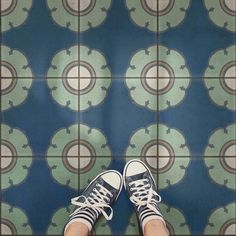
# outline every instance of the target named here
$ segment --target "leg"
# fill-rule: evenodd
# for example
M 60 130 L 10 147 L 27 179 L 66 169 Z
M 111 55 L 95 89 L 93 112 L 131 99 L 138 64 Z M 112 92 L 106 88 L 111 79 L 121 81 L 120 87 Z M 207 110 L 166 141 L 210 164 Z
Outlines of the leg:
M 89 229 L 85 224 L 78 222 L 74 222 L 70 224 L 66 230 L 64 236 L 88 236 L 89 234 Z
M 169 233 L 166 227 L 163 222 L 164 221 L 158 220 L 149 220 L 151 221 L 147 222 L 144 228 L 144 236 L 169 236 Z
M 158 205 L 161 200 L 160 194 L 158 195 L 156 186 L 155 181 L 150 171 L 146 165 L 142 161 L 136 160 L 130 160 L 126 165 L 124 169 L 123 177 L 124 181 L 124 185 L 130 199 L 130 200 L 134 205 L 139 221 L 141 227 L 145 236 L 168 236 L 168 232 L 166 228 L 165 221 L 161 213 Z
M 104 172 L 99 175 L 93 180 L 90 183 L 84 191 L 81 196 L 76 197 L 71 199 L 71 203 L 77 207 L 70 215 L 67 223 L 64 228 L 64 236 L 87 236 L 92 229 L 99 216 L 100 216 L 102 213 L 107 220 L 111 220 L 113 213 L 113 211 L 110 205 L 116 200 L 121 190 L 122 184 L 122 177 L 120 173 L 114 170 L 110 170 Z M 109 214 L 104 210 L 110 209 Z

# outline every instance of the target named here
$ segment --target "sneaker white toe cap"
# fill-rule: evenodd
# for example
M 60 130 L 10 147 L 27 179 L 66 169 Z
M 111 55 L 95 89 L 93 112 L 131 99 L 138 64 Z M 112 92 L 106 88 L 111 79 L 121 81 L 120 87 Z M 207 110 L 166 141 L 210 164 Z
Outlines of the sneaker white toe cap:
M 102 178 L 102 179 L 114 188 L 118 190 L 119 190 L 121 185 L 122 179 L 121 175 L 114 171 L 110 171 L 105 173 L 101 176 Z
M 139 161 L 132 161 L 128 163 L 127 164 L 126 171 L 125 175 L 127 176 L 131 176 L 146 172 L 147 170 L 146 166 L 141 162 Z

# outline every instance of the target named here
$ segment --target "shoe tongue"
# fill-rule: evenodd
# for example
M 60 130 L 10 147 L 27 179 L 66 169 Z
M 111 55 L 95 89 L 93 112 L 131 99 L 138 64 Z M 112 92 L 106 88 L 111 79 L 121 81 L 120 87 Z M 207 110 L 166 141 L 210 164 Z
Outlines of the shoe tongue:
M 147 172 L 142 172 L 144 173 L 140 173 L 135 175 L 129 176 L 132 180 L 133 181 L 140 180 L 148 177 Z

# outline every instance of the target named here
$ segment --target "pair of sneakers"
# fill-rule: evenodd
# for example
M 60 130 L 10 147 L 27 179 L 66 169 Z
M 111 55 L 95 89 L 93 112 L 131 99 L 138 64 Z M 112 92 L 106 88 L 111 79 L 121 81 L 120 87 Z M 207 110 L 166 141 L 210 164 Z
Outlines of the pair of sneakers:
M 111 206 L 117 199 L 122 189 L 123 183 L 130 200 L 134 205 L 142 229 L 144 229 L 145 224 L 149 221 L 155 219 L 162 220 L 165 224 L 165 222 L 157 204 L 161 201 L 161 197 L 157 193 L 156 185 L 153 177 L 149 169 L 142 161 L 136 160 L 130 160 L 125 166 L 123 176 L 116 170 L 109 170 L 102 173 L 93 180 L 84 191 L 82 195 L 71 199 L 71 204 L 78 206 L 76 210 L 71 214 L 68 222 L 65 227 L 65 231 L 71 223 L 76 222 L 84 223 L 88 228 L 90 232 L 96 221 L 101 214 L 108 220 L 112 220 L 113 212 Z

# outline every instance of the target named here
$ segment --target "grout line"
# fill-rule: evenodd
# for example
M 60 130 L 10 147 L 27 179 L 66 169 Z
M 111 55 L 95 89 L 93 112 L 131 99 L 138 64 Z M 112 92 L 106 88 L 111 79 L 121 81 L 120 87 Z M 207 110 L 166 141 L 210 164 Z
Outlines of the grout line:
M 67 78 L 74 79 L 99 79 L 110 79 L 114 80 L 119 79 L 117 80 L 124 79 L 140 79 L 140 75 L 135 76 L 137 77 L 131 77 L 121 76 L 113 75 L 115 76 L 105 77 L 69 77 Z M 56 79 L 62 79 L 62 76 L 55 77 L 39 76 L 31 76 L 19 77 L 24 80 L 25 79 L 32 79 L 32 78 L 36 80 Z M 196 76 L 191 76 L 187 77 L 174 77 L 174 79 L 193 79 L 197 80 L 210 79 L 219 79 L 220 77 L 221 76 L 216 77 L 212 77 Z M 158 77 L 147 77 L 145 78 L 152 79 L 169 79 L 169 77 L 160 77 L 156 76 Z M 234 80 L 236 80 L 236 77 L 227 77 L 227 79 Z
M 145 156 L 128 156 L 118 155 L 116 156 L 67 156 L 67 158 L 99 158 L 103 159 L 110 158 L 123 160 L 125 158 L 131 158 L 138 159 L 147 157 Z M 36 155 L 29 156 L 19 155 L 17 156 L 0 156 L 0 157 L 5 158 L 11 158 L 15 157 L 22 158 L 27 158 L 40 159 L 42 160 L 48 158 L 59 158 L 63 157 L 61 155 L 57 155 L 53 156 L 52 155 L 48 156 L 44 155 Z M 182 155 L 184 156 L 173 156 L 176 158 L 186 158 L 188 157 L 192 159 L 198 159 L 199 161 L 199 158 L 212 158 L 217 159 L 221 157 L 217 155 L 208 156 L 200 155 L 186 156 Z M 169 158 L 169 156 L 148 156 L 149 159 L 150 158 Z M 236 158 L 236 156 L 225 156 L 223 157 L 230 158 Z

